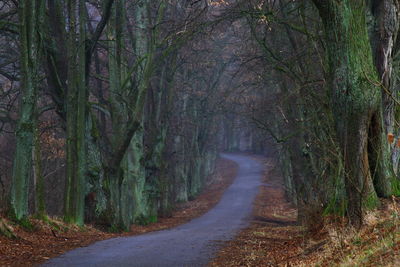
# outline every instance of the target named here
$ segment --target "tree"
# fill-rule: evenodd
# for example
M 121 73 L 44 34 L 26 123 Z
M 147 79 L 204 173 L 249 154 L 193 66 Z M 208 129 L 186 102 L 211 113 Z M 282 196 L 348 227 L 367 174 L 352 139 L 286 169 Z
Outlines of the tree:
M 382 95 L 377 72 L 373 59 L 373 52 L 371 48 L 366 20 L 366 6 L 365 1 L 361 0 L 352 1 L 348 0 L 338 1 L 314 0 L 324 24 L 330 78 L 329 83 L 331 91 L 331 99 L 337 134 L 344 159 L 345 182 L 348 200 L 348 215 L 352 223 L 359 226 L 362 222 L 363 209 L 376 206 L 378 200 L 376 192 L 381 196 L 387 196 L 392 193 L 391 182 L 393 175 L 388 165 L 389 160 L 385 136 L 383 116 Z
M 20 1 L 19 7 L 20 39 L 20 47 L 21 87 L 22 93 L 21 106 L 16 134 L 16 150 L 14 160 L 13 174 L 11 196 L 11 211 L 18 220 L 28 215 L 28 205 L 29 179 L 31 175 L 32 165 L 32 157 L 33 137 L 36 126 L 35 121 L 36 104 L 38 92 L 40 55 L 40 35 L 43 12 L 43 5 L 42 1 L 32 0 Z
M 67 169 L 64 214 L 64 220 L 67 222 L 82 225 L 84 221 L 84 203 L 86 180 L 86 153 L 87 149 L 86 144 L 87 99 L 88 95 L 85 73 L 86 67 L 85 55 L 86 29 L 86 8 L 84 0 L 67 0 L 68 14 L 68 69 L 68 79 L 66 109 L 67 113 L 66 120 L 67 141 L 66 143 Z
M 65 221 L 81 225 L 87 220 L 91 222 L 103 222 L 116 229 L 128 229 L 133 222 L 144 223 L 155 220 L 158 215 L 168 215 L 177 201 L 184 201 L 198 194 L 212 168 L 216 155 L 215 142 L 216 116 L 213 111 L 221 101 L 217 101 L 219 78 L 225 71 L 221 66 L 212 70 L 217 65 L 208 58 L 195 64 L 187 64 L 190 60 L 202 58 L 191 52 L 192 48 L 201 49 L 195 36 L 201 34 L 205 37 L 211 23 L 207 22 L 208 6 L 206 1 L 182 2 L 177 0 L 171 1 L 99 1 L 73 0 L 25 2 L 20 6 L 26 14 L 33 14 L 37 9 L 26 10 L 24 3 L 41 5 L 41 24 L 20 23 L 33 33 L 22 35 L 33 40 L 17 39 L 15 8 L 17 2 L 9 1 L 1 8 L 0 42 L 6 44 L 9 39 L 14 41 L 5 49 L 0 49 L 0 82 L 7 80 L 6 90 L 0 90 L 1 149 L 12 148 L 13 144 L 5 133 L 14 131 L 13 113 L 18 106 L 14 101 L 20 90 L 28 98 L 22 97 L 17 150 L 15 159 L 15 199 L 24 204 L 22 217 L 27 215 L 28 187 L 29 176 L 33 167 L 35 190 L 31 199 L 35 199 L 37 215 L 44 216 L 45 200 L 49 211 L 58 215 L 63 211 Z M 22 48 L 21 58 L 30 60 L 11 64 L 4 54 L 11 54 L 21 40 Z M 5 173 L 5 188 L 8 192 L 9 179 Z M 0 161 L 1 169 L 7 169 L 7 162 Z M 37 90 L 38 83 L 47 85 Z M 59 199 L 59 194 L 64 194 L 64 202 Z M 200 77 L 211 76 L 208 81 Z M 2 161 L 7 155 L 2 152 Z M 189 65 L 190 72 L 184 70 Z

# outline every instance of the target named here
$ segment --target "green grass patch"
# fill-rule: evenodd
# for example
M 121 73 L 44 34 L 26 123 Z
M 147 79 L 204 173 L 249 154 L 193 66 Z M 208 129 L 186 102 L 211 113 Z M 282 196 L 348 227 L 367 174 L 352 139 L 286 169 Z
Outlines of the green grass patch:
M 20 226 L 25 230 L 29 232 L 33 232 L 35 229 L 35 227 L 31 222 L 28 217 L 24 217 L 19 220 L 15 220 L 15 223 Z
M 153 215 L 147 216 L 141 215 L 137 217 L 135 221 L 135 224 L 145 226 L 152 223 L 156 223 L 157 221 L 157 215 Z

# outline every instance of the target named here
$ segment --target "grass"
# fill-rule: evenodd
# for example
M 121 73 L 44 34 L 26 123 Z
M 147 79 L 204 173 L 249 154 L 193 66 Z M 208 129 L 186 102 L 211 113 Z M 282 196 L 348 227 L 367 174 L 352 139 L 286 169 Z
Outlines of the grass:
M 381 209 L 368 212 L 365 218 L 365 224 L 358 232 L 348 227 L 330 225 L 324 227 L 329 231 L 328 242 L 323 251 L 318 256 L 319 260 L 313 265 L 318 266 L 399 266 L 400 264 L 400 219 L 399 215 L 400 205 L 400 199 L 393 197 L 392 200 L 382 200 L 383 204 Z

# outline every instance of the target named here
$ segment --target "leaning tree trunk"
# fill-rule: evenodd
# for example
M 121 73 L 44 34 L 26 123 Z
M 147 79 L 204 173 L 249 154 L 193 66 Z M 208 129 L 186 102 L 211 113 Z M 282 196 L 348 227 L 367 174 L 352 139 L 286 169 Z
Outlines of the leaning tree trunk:
M 29 0 L 25 1 L 20 1 L 19 6 L 20 34 L 20 49 L 21 57 L 20 61 L 21 71 L 21 85 L 22 99 L 18 125 L 16 131 L 16 150 L 14 158 L 15 159 L 13 169 L 11 196 L 11 211 L 16 219 L 20 219 L 28 214 L 28 186 L 32 168 L 32 156 L 33 136 L 34 130 L 37 125 L 35 125 L 34 115 L 36 106 L 37 94 L 38 65 L 39 61 L 38 57 L 39 47 L 37 31 L 40 30 L 41 1 Z
M 400 3 L 396 0 L 376 0 L 371 2 L 372 19 L 375 23 L 371 35 L 371 43 L 373 48 L 375 63 L 379 77 L 378 77 L 382 87 L 383 116 L 384 120 L 385 134 L 398 134 L 398 130 L 395 126 L 395 107 L 396 87 L 395 80 L 393 76 L 393 63 L 394 47 L 396 43 L 400 24 Z M 384 148 L 386 152 L 391 154 L 392 160 L 387 166 L 397 174 L 400 154 L 395 145 L 389 146 L 389 144 L 385 144 Z
M 363 209 L 374 206 L 378 202 L 372 181 L 374 179 L 377 190 L 382 196 L 390 194 L 390 177 L 385 164 L 389 160 L 384 150 L 385 142 L 383 131 L 383 124 L 381 94 L 378 84 L 377 72 L 374 65 L 366 23 L 366 8 L 364 0 L 350 0 L 336 1 L 314 0 L 324 24 L 330 74 L 331 99 L 337 135 L 341 146 L 344 159 L 345 182 L 348 201 L 347 212 L 351 222 L 357 226 L 362 223 Z

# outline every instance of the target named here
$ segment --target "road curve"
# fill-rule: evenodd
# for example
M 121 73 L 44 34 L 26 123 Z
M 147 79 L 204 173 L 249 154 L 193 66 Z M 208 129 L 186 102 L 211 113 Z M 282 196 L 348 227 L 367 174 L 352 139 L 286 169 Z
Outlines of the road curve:
M 226 190 L 218 204 L 204 215 L 185 224 L 172 229 L 154 232 L 132 237 L 120 237 L 97 242 L 90 246 L 76 249 L 66 253 L 60 257 L 49 260 L 42 266 L 130 266 L 145 267 L 172 266 L 176 267 L 187 266 L 205 266 L 216 251 L 220 242 L 231 239 L 238 230 L 247 226 L 251 213 L 253 201 L 258 191 L 258 187 L 261 183 L 262 164 L 248 157 L 240 155 L 222 154 L 222 157 L 235 161 L 239 165 L 238 174 L 232 185 Z

